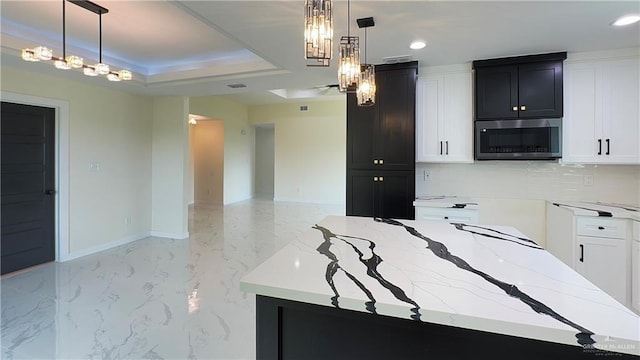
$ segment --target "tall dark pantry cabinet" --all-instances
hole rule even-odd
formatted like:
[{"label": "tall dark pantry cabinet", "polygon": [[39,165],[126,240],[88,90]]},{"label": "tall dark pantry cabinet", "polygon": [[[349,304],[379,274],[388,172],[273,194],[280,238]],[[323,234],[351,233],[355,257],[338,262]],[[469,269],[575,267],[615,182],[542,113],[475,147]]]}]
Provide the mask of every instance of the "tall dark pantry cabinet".
[{"label": "tall dark pantry cabinet", "polygon": [[375,105],[368,107],[358,107],[355,94],[349,93],[347,97],[347,163],[346,215],[351,216],[359,216],[404,219],[414,219],[415,177],[415,93],[418,61],[404,63],[379,65],[375,67],[377,91]]}]

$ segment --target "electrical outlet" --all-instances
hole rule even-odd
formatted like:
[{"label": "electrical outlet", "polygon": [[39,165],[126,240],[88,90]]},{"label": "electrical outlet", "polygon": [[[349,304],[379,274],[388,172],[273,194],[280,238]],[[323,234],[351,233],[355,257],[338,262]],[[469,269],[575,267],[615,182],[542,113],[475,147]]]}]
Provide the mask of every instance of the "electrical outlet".
[{"label": "electrical outlet", "polygon": [[592,175],[584,175],[583,180],[583,185],[586,186],[592,186],[594,183],[594,176]]}]

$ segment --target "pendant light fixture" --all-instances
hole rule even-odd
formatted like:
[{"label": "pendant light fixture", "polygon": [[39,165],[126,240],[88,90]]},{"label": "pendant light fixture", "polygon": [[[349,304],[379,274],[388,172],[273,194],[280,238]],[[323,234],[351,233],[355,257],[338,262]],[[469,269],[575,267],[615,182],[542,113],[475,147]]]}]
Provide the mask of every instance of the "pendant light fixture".
[{"label": "pendant light fixture", "polygon": [[342,36],[340,42],[340,54],[338,74],[338,88],[340,92],[353,92],[357,90],[360,70],[359,49],[359,37],[350,35],[350,1],[348,0],[348,32],[347,36]]},{"label": "pendant light fixture", "polygon": [[[131,80],[133,76],[129,70],[111,71],[109,65],[103,63],[102,56],[102,14],[108,13],[108,9],[89,1],[83,0],[62,0],[62,42],[63,50],[62,57],[54,57],[51,49],[41,46],[31,49],[22,49],[22,60],[34,62],[44,60],[53,60],[55,68],[66,70],[73,68],[82,68],[85,75],[90,76],[105,75],[110,81]],[[68,1],[76,5],[99,15],[99,63],[92,65],[86,65],[81,57],[73,55],[67,57],[66,52],[66,1]]]},{"label": "pendant light fixture", "polygon": [[328,67],[332,58],[333,38],[333,6],[331,0],[305,0],[305,28],[304,32],[305,50],[305,58],[307,61],[307,66],[314,67]]},{"label": "pendant light fixture", "polygon": [[375,104],[375,97],[376,89],[374,64],[367,64],[367,28],[375,26],[374,19],[371,17],[365,18],[357,19],[358,26],[365,29],[365,39],[364,48],[365,60],[361,67],[361,71],[359,75],[359,80],[358,87],[356,92],[357,102],[359,106],[371,106]]}]

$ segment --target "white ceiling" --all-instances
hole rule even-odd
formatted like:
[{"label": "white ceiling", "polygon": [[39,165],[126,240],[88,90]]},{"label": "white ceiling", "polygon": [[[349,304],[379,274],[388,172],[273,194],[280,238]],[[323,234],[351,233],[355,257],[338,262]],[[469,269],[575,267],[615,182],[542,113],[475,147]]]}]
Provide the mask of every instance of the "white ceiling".
[{"label": "white ceiling", "polygon": [[[333,60],[329,68],[310,68],[305,66],[302,35],[303,1],[131,1],[99,0],[93,1],[110,10],[102,19],[104,61],[116,68],[127,68],[135,74],[131,83],[111,83],[103,78],[87,78],[77,71],[62,72],[45,63],[28,63],[20,60],[20,48],[44,45],[53,48],[56,56],[62,53],[62,1],[1,0],[2,62],[23,68],[121,88],[134,92],[152,95],[227,95],[235,100],[250,104],[287,101],[268,90],[289,89],[288,94],[301,94],[296,89],[316,88],[324,94],[322,98],[341,96],[333,90],[328,91],[322,86],[336,83],[337,61]],[[409,55],[422,66],[465,63],[477,59],[561,51],[576,52],[640,46],[640,24],[616,29],[609,24],[621,15],[640,12],[640,1],[366,1],[352,0],[351,5],[351,33],[361,37],[361,47],[364,47],[364,32],[356,26],[356,18],[373,16],[377,25],[368,30],[367,56],[370,63],[382,63],[384,58]],[[95,62],[98,57],[98,15],[67,2],[67,54],[76,54]],[[334,1],[335,23],[335,53],[340,36],[347,33],[347,1]],[[424,40],[428,46],[420,50],[409,50],[410,42],[417,39]],[[232,89],[229,84],[245,83],[246,88]]]}]

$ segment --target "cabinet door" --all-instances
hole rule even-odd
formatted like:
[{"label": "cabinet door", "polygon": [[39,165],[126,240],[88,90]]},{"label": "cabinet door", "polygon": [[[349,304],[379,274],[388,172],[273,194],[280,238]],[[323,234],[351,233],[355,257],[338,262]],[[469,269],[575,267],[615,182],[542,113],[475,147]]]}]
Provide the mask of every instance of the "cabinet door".
[{"label": "cabinet door", "polygon": [[415,215],[415,211],[412,203],[415,198],[415,176],[413,171],[384,171],[379,173],[378,181],[374,183],[377,188],[376,195],[377,206],[374,216],[386,218],[405,219],[414,219]]},{"label": "cabinet door", "polygon": [[563,116],[563,88],[562,61],[554,61],[550,62],[540,62],[518,65],[518,114],[519,118],[559,118]]},{"label": "cabinet door", "polygon": [[564,91],[565,111],[563,121],[563,153],[562,162],[569,163],[593,163],[598,161],[598,141],[601,137],[601,122],[596,117],[596,107],[601,107],[601,102],[596,95],[597,69],[597,64],[593,63],[566,64],[564,74],[565,84]]},{"label": "cabinet door", "polygon": [[475,71],[476,101],[476,109],[475,116],[477,120],[516,119],[518,116],[518,74],[516,66],[496,66],[494,67],[477,68]]},{"label": "cabinet door", "polygon": [[599,163],[636,164],[640,163],[640,115],[637,101],[640,96],[639,58],[628,59],[597,61],[575,64],[568,64],[565,68],[565,116],[563,120],[563,163]]},{"label": "cabinet door", "polygon": [[417,162],[473,162],[473,137],[472,94],[472,76],[470,71],[426,75],[420,78],[417,85],[416,108],[416,149]]},{"label": "cabinet door", "polygon": [[636,311],[640,312],[640,241],[632,241],[632,280],[631,286],[632,288],[632,305]]},{"label": "cabinet door", "polygon": [[377,131],[375,111],[376,106],[366,107],[357,106],[357,101],[354,93],[347,93],[347,168],[354,169],[373,169],[379,167],[374,164],[373,160],[378,158],[375,152],[375,135]]},{"label": "cabinet door", "polygon": [[626,241],[614,239],[583,236],[577,236],[577,255],[576,270],[588,280],[624,305],[627,305],[627,266],[625,246]]},{"label": "cabinet door", "polygon": [[382,168],[386,170],[410,170],[415,168],[415,103],[416,69],[400,69],[394,70],[382,71],[376,74],[377,100],[376,106],[378,113],[378,131],[376,135],[378,157],[384,161]]},{"label": "cabinet door", "polygon": [[638,144],[640,140],[638,136],[640,123],[638,103],[640,98],[639,85],[639,59],[625,59],[623,60],[609,61],[603,68],[601,89],[603,93],[602,105],[603,143],[603,157],[605,162],[616,163],[638,164],[640,160]]},{"label": "cabinet door", "polygon": [[444,162],[473,162],[473,126],[472,103],[472,77],[470,72],[463,72],[461,73],[452,73],[444,75],[443,88],[443,98],[442,115],[439,127],[444,129],[442,137],[444,143]]},{"label": "cabinet door", "polygon": [[445,134],[441,134],[442,128],[441,120],[443,117],[443,110],[444,100],[443,96],[444,84],[444,75],[427,75],[419,79],[417,83],[416,96],[416,161],[421,162],[442,162],[442,139]]},{"label": "cabinet door", "polygon": [[368,170],[348,170],[346,183],[347,187],[346,212],[346,216],[362,216],[369,217],[374,216],[375,206],[375,193],[378,189],[373,185],[378,185],[372,180],[378,176],[376,171]]},{"label": "cabinet door", "polygon": [[413,171],[386,171],[364,170],[347,170],[347,187],[346,216],[380,217],[402,219],[414,219],[414,208],[412,203],[415,198],[415,176]]}]

